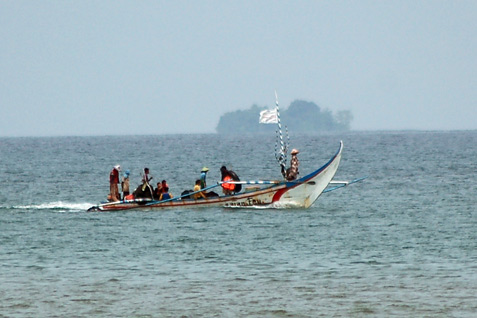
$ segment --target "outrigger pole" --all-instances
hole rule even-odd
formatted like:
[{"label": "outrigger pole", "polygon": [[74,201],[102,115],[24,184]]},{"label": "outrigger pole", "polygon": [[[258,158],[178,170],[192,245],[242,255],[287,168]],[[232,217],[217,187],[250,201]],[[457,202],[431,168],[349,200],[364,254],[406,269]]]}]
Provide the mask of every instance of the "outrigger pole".
[{"label": "outrigger pole", "polygon": [[356,183],[362,181],[368,177],[367,176],[349,181],[333,181],[335,180],[330,181],[329,185],[337,185],[329,188],[327,188],[321,193],[325,193],[333,191],[347,186],[351,184]]}]

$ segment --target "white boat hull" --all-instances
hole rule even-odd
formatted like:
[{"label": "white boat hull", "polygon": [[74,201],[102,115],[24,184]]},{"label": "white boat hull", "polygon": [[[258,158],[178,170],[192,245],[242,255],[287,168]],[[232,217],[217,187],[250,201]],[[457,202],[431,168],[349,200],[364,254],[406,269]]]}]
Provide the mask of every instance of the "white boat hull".
[{"label": "white boat hull", "polygon": [[180,197],[168,200],[158,201],[143,199],[106,203],[91,207],[88,211],[113,211],[136,210],[160,210],[180,207],[185,208],[197,208],[218,207],[241,208],[247,207],[260,208],[309,208],[320,196],[332,180],[339,166],[344,143],[340,142],[340,146],[337,152],[327,163],[317,170],[299,179],[289,182],[285,181],[274,183],[263,188],[232,195],[222,196],[205,199],[186,199]]}]

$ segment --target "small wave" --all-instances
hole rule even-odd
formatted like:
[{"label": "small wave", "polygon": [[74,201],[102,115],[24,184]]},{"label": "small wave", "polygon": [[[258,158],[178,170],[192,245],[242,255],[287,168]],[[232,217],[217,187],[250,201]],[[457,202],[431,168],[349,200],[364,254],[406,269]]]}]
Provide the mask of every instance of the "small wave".
[{"label": "small wave", "polygon": [[18,209],[39,210],[53,210],[62,212],[85,211],[93,205],[89,203],[74,203],[59,201],[54,202],[28,205],[14,206],[13,209]]}]

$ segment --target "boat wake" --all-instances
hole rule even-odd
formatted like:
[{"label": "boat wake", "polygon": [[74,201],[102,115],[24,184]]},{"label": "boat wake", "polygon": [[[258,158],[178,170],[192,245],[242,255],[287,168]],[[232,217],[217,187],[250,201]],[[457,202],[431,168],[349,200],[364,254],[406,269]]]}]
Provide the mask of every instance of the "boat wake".
[{"label": "boat wake", "polygon": [[57,212],[83,212],[93,205],[89,203],[74,203],[59,201],[55,202],[45,203],[28,205],[14,206],[13,205],[12,209],[28,210],[53,210]]}]

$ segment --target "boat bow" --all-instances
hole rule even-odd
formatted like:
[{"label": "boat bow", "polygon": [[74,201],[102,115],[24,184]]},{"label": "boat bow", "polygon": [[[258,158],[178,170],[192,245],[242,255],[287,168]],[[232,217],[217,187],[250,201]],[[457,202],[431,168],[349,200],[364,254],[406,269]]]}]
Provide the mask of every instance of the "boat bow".
[{"label": "boat bow", "polygon": [[299,179],[287,183],[286,188],[278,191],[275,194],[273,198],[273,204],[277,207],[297,207],[308,208],[314,203],[327,187],[333,178],[339,166],[343,148],[343,142],[340,140],[340,145],[338,150],[334,156],[324,165],[320,168]]}]

